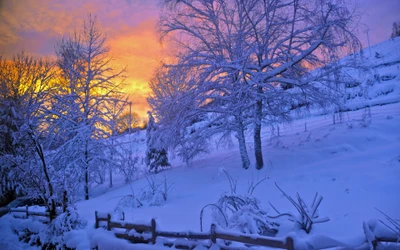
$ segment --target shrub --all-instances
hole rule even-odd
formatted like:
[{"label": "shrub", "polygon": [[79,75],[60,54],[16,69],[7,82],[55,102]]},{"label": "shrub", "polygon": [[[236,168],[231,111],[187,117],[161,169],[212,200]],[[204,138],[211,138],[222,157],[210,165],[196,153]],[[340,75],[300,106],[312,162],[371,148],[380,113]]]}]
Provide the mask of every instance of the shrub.
[{"label": "shrub", "polygon": [[162,175],[161,179],[153,175],[146,176],[146,178],[148,185],[144,188],[136,195],[132,187],[131,189],[132,193],[123,197],[118,203],[117,207],[127,207],[136,208],[141,207],[145,205],[154,206],[159,206],[168,200],[170,194],[173,189],[173,183],[166,175]]},{"label": "shrub", "polygon": [[236,194],[237,182],[226,170],[222,169],[221,172],[225,174],[229,182],[231,193],[229,194],[223,194],[216,203],[207,205],[201,210],[200,217],[201,231],[202,229],[202,220],[204,209],[210,207],[213,209],[212,216],[213,221],[222,228],[231,229],[247,234],[256,234],[272,236],[276,235],[279,224],[270,221],[265,210],[263,209],[259,200],[252,195],[257,186],[267,178],[262,179],[256,183],[250,182],[247,193],[243,195]]},{"label": "shrub", "polygon": [[307,233],[311,231],[313,224],[326,222],[330,219],[327,217],[320,218],[318,214],[318,208],[324,198],[316,193],[313,200],[312,204],[307,205],[304,200],[299,193],[296,193],[296,200],[292,198],[292,197],[288,195],[275,183],[276,186],[289,201],[295,207],[299,214],[297,217],[289,213],[280,214],[276,208],[271,205],[276,212],[281,216],[284,215],[289,216],[290,219],[296,222],[299,227]]},{"label": "shrub", "polygon": [[42,243],[44,249],[66,249],[66,243],[64,238],[66,233],[75,230],[83,229],[87,223],[85,219],[81,219],[79,215],[74,208],[68,207],[66,212],[61,214],[54,219],[43,232],[40,233],[40,240]]}]

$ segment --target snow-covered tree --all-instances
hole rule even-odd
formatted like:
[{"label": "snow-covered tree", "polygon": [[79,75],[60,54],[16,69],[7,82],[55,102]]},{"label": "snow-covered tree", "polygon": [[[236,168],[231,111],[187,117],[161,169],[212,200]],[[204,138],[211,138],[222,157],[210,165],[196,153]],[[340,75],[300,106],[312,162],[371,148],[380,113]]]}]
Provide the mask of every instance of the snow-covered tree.
[{"label": "snow-covered tree", "polygon": [[[232,112],[225,116],[226,128],[230,129],[230,122],[235,119],[237,124],[246,128],[251,124],[254,134],[254,147],[257,169],[263,168],[261,133],[262,123],[269,120],[286,120],[293,105],[311,102],[323,105],[331,104],[337,100],[340,93],[337,84],[341,83],[344,76],[340,70],[345,66],[335,63],[341,56],[360,48],[360,42],[354,34],[356,15],[345,2],[333,0],[315,0],[311,1],[301,0],[233,0],[229,1],[219,0],[164,0],[164,7],[160,20],[160,30],[162,38],[171,40],[177,48],[177,61],[168,65],[184,72],[196,72],[195,95],[199,104],[195,108],[212,114]],[[212,111],[205,105],[201,100],[214,104]],[[243,166],[248,166],[246,158],[243,154]],[[311,72],[314,68],[320,68],[320,71]],[[237,134],[239,138],[242,130],[240,127]]]},{"label": "snow-covered tree", "polygon": [[123,78],[122,74],[124,70],[116,71],[111,65],[112,58],[108,56],[109,48],[106,37],[99,28],[95,17],[89,16],[83,25],[83,29],[61,40],[56,49],[57,63],[61,71],[61,79],[58,92],[54,97],[52,108],[49,112],[51,116],[51,125],[53,134],[64,139],[59,150],[58,161],[60,167],[70,167],[72,171],[78,172],[84,183],[85,199],[89,199],[90,176],[97,167],[106,165],[109,158],[105,155],[103,138],[107,137],[110,123],[106,115],[108,106],[112,104],[119,92],[119,88]]},{"label": "snow-covered tree", "polygon": [[[196,111],[196,107],[200,102],[196,95],[197,91],[191,91],[196,89],[196,82],[187,74],[181,70],[176,72],[173,68],[167,69],[161,66],[158,71],[150,82],[149,85],[153,92],[148,99],[148,101],[160,125],[157,128],[157,135],[162,142],[168,142],[162,147],[174,150],[179,157],[188,165],[197,156],[208,151],[208,141],[211,135],[209,131],[205,131],[200,128],[207,127],[204,115]],[[208,137],[203,133],[208,132]]]},{"label": "snow-covered tree", "polygon": [[164,146],[162,141],[157,134],[157,125],[151,112],[149,110],[148,114],[149,118],[146,133],[146,164],[149,168],[150,171],[154,171],[157,173],[159,168],[170,166],[170,164],[168,161],[167,151]]},{"label": "snow-covered tree", "polygon": [[116,136],[121,132],[122,126],[120,122],[120,118],[128,104],[127,99],[129,98],[124,95],[117,95],[116,98],[105,106],[106,112],[106,116],[109,122],[108,126],[110,135],[108,141],[110,162],[107,167],[109,171],[109,187],[113,187],[113,171],[115,167],[117,167],[116,155],[119,154],[118,150],[119,146],[116,140]]},{"label": "snow-covered tree", "polygon": [[393,24],[391,38],[394,38],[400,36],[400,22],[394,22]]},{"label": "snow-covered tree", "polygon": [[33,196],[43,199],[50,213],[55,216],[55,202],[54,198],[55,192],[49,166],[42,146],[43,136],[43,132],[46,131],[46,118],[43,112],[43,108],[48,104],[50,95],[53,91],[54,69],[52,61],[41,58],[36,58],[23,52],[18,54],[11,60],[0,60],[0,78],[1,86],[0,113],[2,128],[0,134],[2,139],[0,159],[1,163],[2,192],[1,196],[14,193],[10,196],[14,196],[18,188],[21,194]]},{"label": "snow-covered tree", "polygon": [[139,115],[135,112],[124,112],[117,118],[118,132],[121,133],[125,133],[129,132],[138,127],[139,127],[140,123],[140,119]]}]

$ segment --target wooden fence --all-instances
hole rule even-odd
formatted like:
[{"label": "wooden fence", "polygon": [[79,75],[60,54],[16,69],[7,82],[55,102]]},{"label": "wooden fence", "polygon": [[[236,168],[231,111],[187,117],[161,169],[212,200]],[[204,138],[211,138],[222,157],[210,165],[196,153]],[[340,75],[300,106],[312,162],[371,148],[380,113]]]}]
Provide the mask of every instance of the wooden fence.
[{"label": "wooden fence", "polygon": [[44,217],[48,219],[49,220],[45,220],[41,219],[42,222],[47,223],[50,221],[50,215],[48,212],[44,212],[30,211],[28,209],[29,206],[24,207],[26,208],[10,208],[9,211],[11,213],[24,213],[22,214],[14,214],[13,216],[16,218],[21,218],[25,219],[30,217],[28,216],[35,216]]},{"label": "wooden fence", "polygon": [[[50,216],[48,212],[44,212],[30,211],[28,210],[29,206],[26,206],[24,209],[20,208],[10,208],[9,211],[11,214],[12,212],[19,213],[24,213],[26,219],[27,218],[30,216],[40,216],[49,218],[49,216]],[[17,215],[15,215],[13,216],[19,217],[21,217]]]},{"label": "wooden fence", "polygon": [[[157,230],[156,221],[152,218],[150,225],[127,223],[123,221],[111,221],[111,217],[110,213],[105,216],[100,216],[96,210],[95,215],[95,228],[100,228],[98,227],[103,226],[109,231],[113,230],[117,238],[125,239],[135,243],[150,243],[155,244],[158,237],[177,239],[186,239],[185,243],[180,240],[177,244],[166,240],[163,244],[170,247],[174,246],[179,249],[193,249],[198,245],[202,245],[205,247],[210,248],[212,244],[216,244],[218,239],[236,242],[239,242],[250,245],[263,246],[284,249],[292,250],[294,249],[292,237],[288,237],[284,240],[261,236],[254,237],[254,236],[231,234],[217,230],[215,225],[212,224],[209,233],[177,232],[169,232]],[[222,249],[239,249],[233,247],[217,245]],[[105,221],[105,225],[99,225]],[[209,240],[207,244],[204,240]]]},{"label": "wooden fence", "polygon": [[[149,225],[128,223],[124,221],[111,221],[111,215],[100,216],[96,210],[95,215],[95,228],[104,227],[109,231],[113,230],[117,238],[125,239],[135,243],[150,243],[155,244],[158,236],[163,238],[159,240],[166,246],[171,247],[173,246],[178,249],[192,249],[199,245],[209,248],[214,244],[217,244],[217,239],[243,243],[249,246],[253,245],[258,246],[263,246],[275,248],[293,250],[294,246],[293,240],[290,236],[285,239],[280,239],[268,237],[251,235],[235,234],[235,235],[225,232],[216,229],[216,225],[212,224],[209,233],[179,232],[169,232],[157,230],[156,222],[153,218]],[[8,212],[15,213],[21,213],[12,215],[17,218],[27,218],[33,216],[45,217],[48,220],[40,220],[44,223],[50,222],[50,216],[48,212],[29,211],[27,206],[24,208],[11,208]],[[400,243],[397,238],[377,237],[370,242],[375,250],[379,243],[391,243],[400,250]],[[239,248],[218,245],[221,249],[225,250],[244,249]],[[185,239],[187,240],[174,242],[169,239]],[[326,244],[324,248],[334,248],[340,246],[334,245],[327,247]],[[123,213],[122,220],[125,217]]]}]

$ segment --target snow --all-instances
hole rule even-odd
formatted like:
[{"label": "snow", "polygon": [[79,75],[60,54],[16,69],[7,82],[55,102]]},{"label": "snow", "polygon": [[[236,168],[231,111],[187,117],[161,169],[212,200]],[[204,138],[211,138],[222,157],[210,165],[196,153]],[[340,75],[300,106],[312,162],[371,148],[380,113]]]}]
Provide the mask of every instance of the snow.
[{"label": "snow", "polygon": [[[246,194],[249,182],[267,177],[257,188],[253,195],[259,199],[270,215],[276,215],[269,202],[281,213],[291,213],[296,215],[297,211],[275,186],[276,182],[288,195],[293,196],[298,192],[306,202],[311,202],[316,192],[324,197],[319,209],[320,217],[330,217],[330,222],[315,224],[309,235],[299,231],[289,222],[283,223],[277,236],[283,238],[290,235],[294,238],[296,249],[302,249],[307,247],[322,248],[334,245],[355,248],[365,243],[365,227],[369,229],[368,238],[393,235],[375,219],[385,219],[375,208],[385,212],[393,218],[400,219],[400,55],[400,37],[372,47],[371,54],[366,50],[367,59],[375,73],[380,75],[381,82],[375,84],[368,89],[368,99],[356,97],[346,104],[352,111],[344,112],[342,122],[333,124],[331,115],[313,116],[296,120],[291,124],[280,127],[280,137],[271,138],[271,132],[266,126],[262,133],[265,167],[257,171],[253,165],[248,170],[242,169],[240,154],[236,144],[232,147],[214,146],[210,154],[196,158],[190,168],[176,158],[171,161],[172,168],[162,172],[170,181],[173,187],[166,202],[157,206],[144,205],[138,208],[121,208],[125,214],[125,221],[148,225],[153,217],[157,221],[157,230],[200,232],[200,210],[208,204],[216,203],[222,194],[229,191],[229,183],[225,176],[220,174],[222,169],[228,172],[237,182],[237,194]],[[94,187],[93,198],[87,201],[79,201],[76,205],[79,215],[88,221],[87,228],[69,232],[65,237],[67,246],[85,250],[98,245],[99,249],[164,249],[161,245],[131,244],[127,241],[115,238],[114,234],[103,229],[94,229],[95,211],[99,211],[98,215],[103,218],[108,213],[113,213],[122,197],[132,194],[133,189],[137,194],[149,184],[144,177],[127,184],[117,180],[114,188],[104,190],[102,186]],[[28,249],[32,247],[18,241],[18,237],[10,229],[21,225],[14,222],[36,225],[33,220],[14,220],[10,214],[0,218],[0,249]],[[371,105],[371,123],[366,127],[362,125],[363,110],[356,110]],[[211,224],[211,209],[206,209],[203,216],[203,226],[207,232]],[[249,142],[248,147],[251,163],[255,163],[253,145]],[[143,142],[137,144],[138,155],[144,156],[145,147]],[[143,132],[133,136],[139,141],[144,137]],[[375,58],[375,52],[379,52],[380,58]],[[199,245],[194,249],[205,249]]]},{"label": "snow", "polygon": [[[357,246],[366,238],[363,229],[363,222],[373,218],[383,218],[374,208],[376,207],[395,218],[400,218],[400,201],[398,194],[400,187],[400,129],[400,103],[371,108],[372,122],[366,129],[358,123],[362,115],[362,110],[345,113],[344,123],[333,125],[330,116],[320,116],[307,119],[308,132],[304,132],[304,120],[299,120],[281,130],[280,146],[268,145],[269,131],[263,132],[266,161],[273,163],[259,172],[254,169],[242,170],[239,153],[236,149],[216,150],[206,157],[195,160],[192,167],[178,167],[162,172],[173,181],[173,189],[167,202],[161,206],[142,207],[134,209],[124,209],[126,221],[149,224],[154,217],[164,230],[173,231],[199,231],[199,213],[205,205],[216,202],[222,193],[229,191],[229,184],[226,178],[218,173],[221,167],[230,173],[238,182],[238,194],[245,191],[250,180],[270,176],[254,191],[254,196],[260,199],[266,208],[269,201],[281,212],[296,213],[295,209],[281,194],[274,185],[276,181],[290,196],[299,192],[308,203],[318,191],[324,198],[319,209],[321,217],[329,216],[329,222],[314,225],[310,236],[304,237],[308,244],[321,246],[325,242],[339,242],[347,246]],[[79,213],[88,220],[90,224],[94,225],[94,210],[109,211],[114,209],[121,196],[130,194],[131,188],[139,190],[146,186],[146,179],[140,179],[134,182],[87,201],[77,203]],[[203,224],[206,231],[211,223],[211,210],[205,210]],[[351,123],[355,125],[351,130],[347,125]],[[288,231],[294,228],[287,226]]]}]

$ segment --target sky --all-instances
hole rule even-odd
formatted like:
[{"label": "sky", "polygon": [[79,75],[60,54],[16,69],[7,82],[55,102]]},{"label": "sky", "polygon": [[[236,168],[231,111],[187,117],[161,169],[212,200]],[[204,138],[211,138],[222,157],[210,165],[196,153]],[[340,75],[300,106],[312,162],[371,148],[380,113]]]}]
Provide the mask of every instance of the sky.
[{"label": "sky", "polygon": [[[61,38],[76,28],[80,28],[84,19],[91,13],[97,16],[101,28],[107,36],[111,49],[111,54],[114,59],[113,64],[118,70],[126,66],[127,86],[125,90],[131,93],[132,107],[140,116],[145,117],[148,109],[146,98],[150,92],[148,82],[152,76],[154,69],[166,54],[166,46],[160,43],[156,31],[156,24],[159,12],[159,0],[0,0],[0,54],[7,58],[23,50],[32,54],[42,56],[54,56],[54,47]],[[367,35],[364,31],[369,27],[369,38],[371,46],[390,37],[393,21],[400,21],[400,0],[358,0],[359,9],[363,14],[359,31],[360,38],[364,46],[368,45]]]}]

